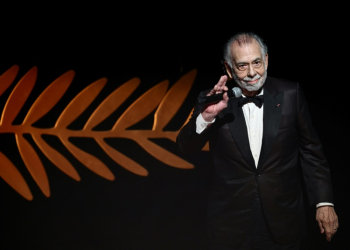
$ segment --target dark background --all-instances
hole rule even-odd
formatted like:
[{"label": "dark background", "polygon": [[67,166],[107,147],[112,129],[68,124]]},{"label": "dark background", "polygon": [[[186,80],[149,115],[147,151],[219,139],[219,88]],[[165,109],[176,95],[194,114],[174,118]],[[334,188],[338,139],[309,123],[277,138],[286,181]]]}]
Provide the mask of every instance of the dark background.
[{"label": "dark background", "polygon": [[[108,77],[108,82],[104,90],[105,97],[113,90],[131,78],[138,77],[142,82],[126,105],[155,85],[166,79],[172,84],[189,71],[197,69],[198,73],[192,89],[175,120],[170,123],[167,129],[177,131],[186,119],[200,90],[212,87],[222,74],[221,55],[223,43],[235,32],[242,30],[251,30],[260,34],[269,47],[269,75],[299,81],[306,94],[315,127],[324,145],[324,151],[330,163],[335,197],[335,208],[340,220],[340,230],[329,244],[318,231],[314,208],[307,208],[309,237],[302,242],[303,249],[349,249],[347,234],[348,215],[346,214],[348,165],[347,159],[349,135],[346,130],[350,113],[346,109],[347,99],[336,100],[336,96],[346,96],[348,91],[346,48],[342,32],[346,27],[338,8],[334,11],[325,6],[320,10],[310,12],[302,7],[294,11],[288,4],[281,6],[278,13],[268,14],[256,6],[246,6],[242,9],[225,6],[200,6],[191,10],[187,5],[169,4],[169,7],[156,5],[141,6],[132,2],[130,7],[99,5],[73,7],[69,4],[58,4],[50,6],[35,6],[35,11],[26,6],[14,6],[3,11],[7,14],[3,21],[0,45],[0,74],[15,64],[20,67],[17,81],[33,66],[38,66],[38,79],[30,98],[31,102],[56,78],[69,70],[74,70],[76,75],[61,105],[63,107],[86,86],[103,77]],[[196,166],[191,170],[177,169],[166,165],[149,155],[133,141],[120,138],[120,150],[131,156],[135,156],[150,173],[146,178],[131,173],[109,159],[103,159],[115,176],[115,181],[108,181],[91,172],[75,159],[70,159],[81,177],[81,181],[77,182],[61,172],[48,160],[41,155],[50,184],[51,197],[44,196],[30,176],[18,154],[14,134],[1,134],[0,150],[12,159],[25,178],[34,196],[32,202],[23,198],[1,179],[0,184],[0,249],[182,249],[205,250],[207,245],[205,233],[205,209],[210,157],[206,151],[184,158]],[[159,139],[159,144],[178,155],[174,143]],[[149,117],[139,125],[142,129],[152,129],[153,117]],[[52,126],[59,113],[47,117],[46,126]],[[0,99],[2,109],[8,96],[4,94]],[[243,10],[243,15],[237,16],[237,10]],[[24,113],[16,121],[22,121]]]}]

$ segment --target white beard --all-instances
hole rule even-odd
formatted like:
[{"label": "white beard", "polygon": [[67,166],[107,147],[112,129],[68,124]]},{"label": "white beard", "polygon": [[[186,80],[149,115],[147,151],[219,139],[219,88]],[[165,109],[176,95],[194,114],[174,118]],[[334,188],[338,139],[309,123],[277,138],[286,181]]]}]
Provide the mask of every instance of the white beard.
[{"label": "white beard", "polygon": [[[247,76],[241,80],[233,73],[233,78],[239,86],[243,89],[245,89],[250,92],[257,91],[264,85],[267,75],[267,71],[266,69],[264,73],[261,77],[259,74],[257,74],[252,78],[251,78]],[[252,85],[247,83],[247,81],[252,81],[257,79],[259,79],[259,80],[256,84]]]}]

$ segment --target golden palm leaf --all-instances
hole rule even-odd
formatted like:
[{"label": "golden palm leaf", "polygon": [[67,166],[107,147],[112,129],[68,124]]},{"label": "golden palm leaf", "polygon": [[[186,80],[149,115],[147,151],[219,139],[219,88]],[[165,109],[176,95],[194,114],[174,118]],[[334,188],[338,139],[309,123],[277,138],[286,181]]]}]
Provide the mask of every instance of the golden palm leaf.
[{"label": "golden palm leaf", "polygon": [[[114,180],[114,176],[111,170],[97,157],[85,151],[72,143],[69,138],[89,137],[94,139],[105,153],[114,161],[124,168],[133,173],[142,176],[148,176],[147,169],[134,160],[120,152],[105,141],[106,138],[126,138],[134,141],[155,158],[172,167],[183,169],[190,169],[194,167],[192,164],[154,143],[149,139],[158,138],[166,138],[175,142],[178,131],[164,131],[165,126],[169,123],[181,106],[192,86],[198,71],[193,70],[183,76],[168,90],[169,80],[158,83],[135,100],[116,121],[112,129],[105,131],[92,130],[106,119],[127,100],[140,84],[140,78],[133,78],[121,85],[104,99],[93,112],[81,130],[72,130],[68,128],[89,106],[96,98],[107,82],[107,78],[102,78],[89,85],[73,98],[62,112],[52,128],[37,128],[33,124],[44,117],[58,102],[64,95],[72,82],[75,75],[74,71],[70,70],[60,76],[47,87],[32,104],[22,123],[18,125],[13,125],[14,120],[22,109],[34,87],[37,77],[37,68],[33,67],[20,79],[11,92],[3,109],[0,122],[0,133],[11,133],[15,134],[17,146],[21,157],[30,174],[45,196],[50,197],[49,181],[44,166],[37,152],[24,136],[24,134],[30,134],[34,142],[45,156],[59,169],[67,175],[77,181],[81,179],[77,171],[67,158],[42,138],[43,134],[57,137],[71,154],[87,168],[96,174],[108,180]],[[34,199],[25,180],[14,164],[0,151],[0,177],[17,192],[28,200]],[[0,96],[10,87],[17,76],[20,67],[14,65],[0,76]],[[136,124],[155,111],[152,130],[133,130],[129,128]]]}]

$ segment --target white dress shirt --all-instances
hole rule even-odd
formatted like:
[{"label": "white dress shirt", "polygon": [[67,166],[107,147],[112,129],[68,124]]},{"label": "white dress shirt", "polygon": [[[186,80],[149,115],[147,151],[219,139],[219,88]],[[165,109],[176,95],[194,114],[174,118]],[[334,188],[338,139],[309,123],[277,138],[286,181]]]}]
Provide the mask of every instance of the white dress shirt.
[{"label": "white dress shirt", "polygon": [[[252,154],[255,162],[255,166],[257,167],[262,145],[263,127],[263,104],[261,108],[257,107],[254,103],[250,102],[242,106],[242,108],[244,115],[247,127],[248,137]],[[259,95],[263,95],[263,90],[262,90]],[[241,96],[245,97],[243,94]]]}]

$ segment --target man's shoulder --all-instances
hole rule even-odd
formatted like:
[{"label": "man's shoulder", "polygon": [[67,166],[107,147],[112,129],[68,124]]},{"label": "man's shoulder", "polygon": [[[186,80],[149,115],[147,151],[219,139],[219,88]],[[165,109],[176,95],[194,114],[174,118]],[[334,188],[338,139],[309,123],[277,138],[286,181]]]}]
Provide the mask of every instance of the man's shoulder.
[{"label": "man's shoulder", "polygon": [[277,92],[285,91],[295,89],[297,88],[298,82],[290,79],[284,78],[274,77],[268,76],[265,83],[265,87],[270,88],[277,90]]},{"label": "man's shoulder", "polygon": [[276,77],[268,76],[267,77],[266,82],[269,82],[275,84],[282,84],[288,86],[294,86],[298,84],[298,82],[297,81],[285,78]]}]

